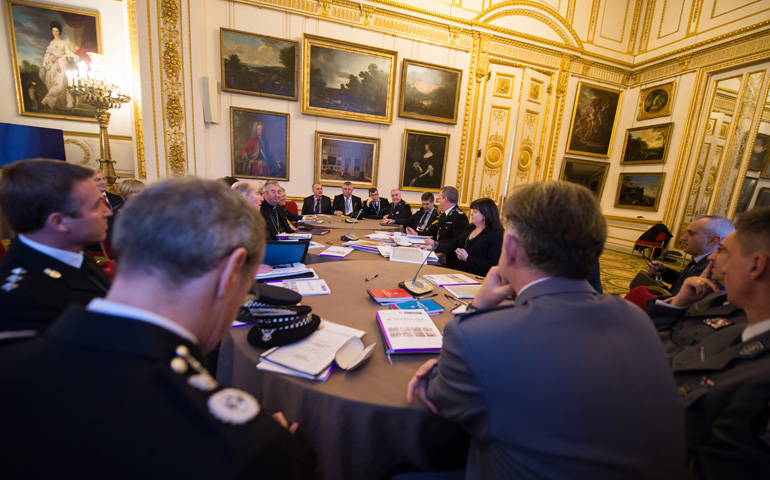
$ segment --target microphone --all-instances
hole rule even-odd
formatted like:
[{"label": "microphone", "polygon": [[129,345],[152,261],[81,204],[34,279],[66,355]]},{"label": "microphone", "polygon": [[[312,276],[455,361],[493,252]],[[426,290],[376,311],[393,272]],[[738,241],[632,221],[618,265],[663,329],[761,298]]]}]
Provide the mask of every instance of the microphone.
[{"label": "microphone", "polygon": [[417,277],[430,255],[438,247],[438,241],[436,241],[425,258],[415,274],[412,280],[407,281],[403,281],[398,284],[398,287],[404,289],[415,297],[427,294],[433,291],[433,287],[431,283],[422,278],[418,279]]},{"label": "microphone", "polygon": [[[363,210],[363,206],[361,209],[360,207],[358,214],[354,220],[350,222],[351,226],[347,234],[341,236],[341,240],[344,241],[354,241],[359,240],[357,236],[353,234],[351,234],[353,227],[358,221],[358,220]],[[345,220],[349,222],[350,219]]]}]

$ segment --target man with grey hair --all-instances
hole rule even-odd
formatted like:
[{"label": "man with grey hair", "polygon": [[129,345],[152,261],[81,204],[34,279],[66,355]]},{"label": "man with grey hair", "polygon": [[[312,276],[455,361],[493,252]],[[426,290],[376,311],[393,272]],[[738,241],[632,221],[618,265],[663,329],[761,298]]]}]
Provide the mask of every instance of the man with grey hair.
[{"label": "man with grey hair", "polygon": [[[551,181],[523,185],[513,191],[503,210],[505,233],[499,265],[491,269],[467,312],[446,324],[440,356],[423,364],[409,383],[406,399],[411,403],[416,393],[433,412],[462,425],[472,436],[465,478],[529,478],[678,479],[683,477],[684,458],[683,418],[674,382],[655,329],[640,309],[616,296],[598,294],[586,281],[603,249],[607,228],[595,196],[585,187],[566,182]],[[509,296],[515,297],[514,305],[499,305]]]},{"label": "man with grey hair", "polygon": [[261,206],[261,211],[266,223],[266,235],[268,240],[276,240],[278,235],[282,233],[293,233],[295,229],[290,225],[285,213],[285,209],[280,206],[282,188],[276,181],[269,181],[265,183],[265,200]]},{"label": "man with grey hair", "polygon": [[[254,283],[255,273],[264,253],[264,220],[243,198],[218,181],[183,178],[157,183],[127,204],[116,223],[115,244],[122,262],[106,299],[95,299],[86,307],[70,307],[42,336],[0,348],[0,361],[13,367],[0,370],[0,381],[4,387],[0,408],[14,414],[4,417],[0,449],[8,460],[3,465],[3,473],[10,478],[55,478],[65,471],[69,476],[83,478],[112,478],[117,471],[124,478],[301,478],[304,459],[297,454],[295,436],[267,414],[250,394],[233,388],[222,388],[203,365],[203,353],[216,347],[229,328],[245,295]],[[46,462],[39,461],[40,449],[46,451]]]},{"label": "man with grey hair", "polygon": [[248,202],[258,210],[260,210],[261,205],[263,201],[263,196],[259,191],[258,187],[250,183],[242,181],[238,181],[231,186],[231,189],[235,190],[246,198]]},{"label": "man with grey hair", "polygon": [[[436,202],[442,212],[438,219],[427,226],[421,235],[429,236],[438,242],[440,240],[448,241],[454,238],[464,231],[469,224],[468,218],[465,214],[457,205],[459,198],[459,192],[454,186],[446,186],[441,189],[438,195]],[[456,253],[453,251],[445,253],[445,265],[452,269],[457,259]],[[407,227],[406,232],[411,235],[418,234],[414,229]]]},{"label": "man with grey hair", "polygon": [[111,282],[89,253],[83,251],[85,245],[104,241],[107,235],[108,219],[112,214],[109,208],[103,203],[101,194],[92,179],[94,173],[91,169],[57,160],[29,159],[4,166],[0,180],[0,205],[7,221],[18,234],[0,264],[0,305],[0,337],[29,336],[47,327],[70,304],[86,305],[91,299],[106,295]]},{"label": "man with grey hair", "polygon": [[679,290],[686,278],[699,276],[706,268],[709,262],[708,258],[717,248],[725,237],[734,230],[732,222],[724,216],[709,215],[696,217],[688,225],[686,231],[681,238],[682,250],[693,257],[691,261],[681,272],[667,267],[662,262],[654,261],[649,264],[647,272],[650,275],[656,275],[661,277],[663,281],[671,285],[670,292],[675,295]]}]

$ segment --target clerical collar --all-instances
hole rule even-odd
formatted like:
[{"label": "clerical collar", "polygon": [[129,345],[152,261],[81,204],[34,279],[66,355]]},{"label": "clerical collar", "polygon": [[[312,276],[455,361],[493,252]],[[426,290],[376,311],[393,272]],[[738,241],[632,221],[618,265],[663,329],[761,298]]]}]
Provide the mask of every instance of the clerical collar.
[{"label": "clerical collar", "polygon": [[83,252],[73,252],[45,245],[30,239],[23,234],[19,234],[18,239],[27,246],[39,252],[49,256],[61,262],[78,269],[81,268],[83,260]]}]

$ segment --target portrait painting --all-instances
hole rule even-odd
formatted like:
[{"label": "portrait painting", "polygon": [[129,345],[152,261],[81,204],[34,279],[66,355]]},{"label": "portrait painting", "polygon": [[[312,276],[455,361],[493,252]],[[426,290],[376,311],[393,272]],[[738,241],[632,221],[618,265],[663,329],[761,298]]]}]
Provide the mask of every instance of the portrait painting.
[{"label": "portrait painting", "polygon": [[234,107],[230,107],[231,137],[231,166],[232,176],[240,178],[247,178],[289,181],[289,115],[280,113]]},{"label": "portrait painting", "polygon": [[89,121],[96,121],[94,108],[81,102],[67,90],[68,72],[77,72],[80,64],[90,64],[89,52],[102,53],[99,13],[16,0],[8,0],[6,4],[18,106],[21,115]]},{"label": "portrait painting", "polygon": [[770,157],[770,136],[762,134],[757,134],[750,154],[748,170],[758,171],[762,171],[764,165],[768,157]]},{"label": "portrait painting", "polygon": [[642,210],[657,211],[660,201],[665,173],[621,173],[618,185],[615,207]]},{"label": "portrait painting", "polygon": [[764,206],[770,206],[770,187],[763,187],[760,191],[758,195],[754,205],[755,207]]},{"label": "portrait painting", "polygon": [[609,158],[610,150],[614,135],[622,95],[621,91],[585,84],[579,81],[572,116],[572,121],[568,138],[567,153],[578,154],[605,158]]},{"label": "portrait painting", "polygon": [[395,74],[397,59],[397,52],[305,34],[303,46],[303,62],[304,72],[301,113],[384,124],[391,124],[393,116],[393,101],[395,89]]},{"label": "portrait painting", "polygon": [[221,91],[292,100],[298,100],[298,62],[299,42],[287,40],[235,30],[220,28],[221,80]]},{"label": "portrait painting", "polygon": [[665,163],[673,127],[673,123],[667,123],[658,125],[628,129],[626,135],[621,162],[623,164]]},{"label": "portrait painting", "polygon": [[741,188],[741,192],[738,199],[735,213],[741,213],[745,212],[748,208],[749,203],[753,195],[757,185],[759,179],[750,177],[746,177]]},{"label": "portrait painting", "polygon": [[404,59],[403,64],[399,108],[399,116],[442,123],[457,124],[458,109],[462,76],[462,70]]},{"label": "portrait painting", "polygon": [[423,192],[427,191],[438,192],[443,186],[450,135],[406,129],[404,133],[400,182],[400,189],[408,191],[416,191]]},{"label": "portrait painting", "polygon": [[568,158],[564,158],[559,179],[585,186],[595,194],[599,201],[601,198],[607,175],[609,164],[604,162],[576,159]]},{"label": "portrait painting", "polygon": [[380,142],[379,138],[316,131],[315,138],[315,170],[314,181],[323,185],[340,187],[347,181],[351,182],[355,188],[370,188],[376,186],[380,147]]},{"label": "portrait painting", "polygon": [[640,93],[639,107],[637,120],[642,120],[656,118],[666,116],[670,116],[672,111],[675,82],[671,82],[664,84],[642,89]]}]

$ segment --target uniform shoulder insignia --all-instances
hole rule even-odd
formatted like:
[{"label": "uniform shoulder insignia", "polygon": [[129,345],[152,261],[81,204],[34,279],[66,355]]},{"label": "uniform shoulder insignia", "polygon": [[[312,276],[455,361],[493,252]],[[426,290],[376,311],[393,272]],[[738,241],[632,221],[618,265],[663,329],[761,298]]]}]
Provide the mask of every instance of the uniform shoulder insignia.
[{"label": "uniform shoulder insignia", "polygon": [[209,397],[207,404],[210,412],[214,417],[225,423],[236,425],[241,425],[246,423],[256,417],[260,411],[260,406],[255,398],[246,392],[233,388],[226,388],[215,393]]},{"label": "uniform shoulder insignia", "polygon": [[755,356],[765,350],[764,344],[760,340],[756,340],[746,343],[738,352],[738,356],[743,357],[751,357]]},{"label": "uniform shoulder insignia", "polygon": [[19,287],[19,283],[23,280],[24,274],[28,273],[24,269],[19,267],[11,270],[11,275],[7,276],[4,282],[0,287],[4,292],[9,292]]},{"label": "uniform shoulder insignia", "polygon": [[504,305],[490,308],[482,309],[475,309],[470,312],[464,313],[458,315],[458,322],[462,322],[480,314],[485,314],[496,311],[501,310],[512,308],[515,306],[513,305]]}]

